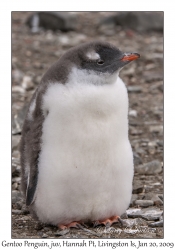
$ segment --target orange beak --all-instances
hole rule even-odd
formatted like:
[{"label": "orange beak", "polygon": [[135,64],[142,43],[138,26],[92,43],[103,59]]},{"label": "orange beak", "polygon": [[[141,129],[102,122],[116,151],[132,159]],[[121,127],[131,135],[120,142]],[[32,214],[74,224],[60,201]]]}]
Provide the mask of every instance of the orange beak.
[{"label": "orange beak", "polygon": [[125,53],[123,59],[122,57],[121,61],[132,61],[137,59],[141,57],[140,56],[138,53]]}]

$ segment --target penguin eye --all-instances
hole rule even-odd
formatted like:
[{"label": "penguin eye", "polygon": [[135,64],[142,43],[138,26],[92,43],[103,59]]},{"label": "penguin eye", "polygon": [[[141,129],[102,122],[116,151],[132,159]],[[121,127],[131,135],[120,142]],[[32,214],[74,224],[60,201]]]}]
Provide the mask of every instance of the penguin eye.
[{"label": "penguin eye", "polygon": [[100,60],[98,61],[97,62],[98,65],[103,65],[104,63],[104,61],[102,60]]}]

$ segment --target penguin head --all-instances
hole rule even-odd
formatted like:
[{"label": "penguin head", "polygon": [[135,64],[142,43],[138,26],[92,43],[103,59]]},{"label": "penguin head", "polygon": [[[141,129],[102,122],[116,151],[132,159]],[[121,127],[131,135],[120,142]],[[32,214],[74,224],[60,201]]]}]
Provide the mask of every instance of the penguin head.
[{"label": "penguin head", "polygon": [[[70,76],[74,78],[79,82],[84,80],[87,81],[93,79],[93,83],[97,85],[97,82],[105,82],[107,78],[113,76],[117,76],[120,70],[126,65],[132,61],[137,59],[141,56],[137,53],[124,53],[112,44],[105,42],[97,41],[85,43],[70,49],[57,61],[45,75],[44,78],[49,78],[47,79],[60,81],[65,84],[68,78],[70,81]],[[71,73],[74,72],[74,74]],[[102,78],[105,77],[105,79]]]},{"label": "penguin head", "polygon": [[126,65],[132,61],[135,60],[141,56],[137,53],[124,53],[121,51],[116,47],[108,43],[100,42],[95,42],[91,43],[83,44],[82,48],[77,51],[77,55],[79,56],[80,68],[104,74],[107,73],[112,74],[118,72]]}]

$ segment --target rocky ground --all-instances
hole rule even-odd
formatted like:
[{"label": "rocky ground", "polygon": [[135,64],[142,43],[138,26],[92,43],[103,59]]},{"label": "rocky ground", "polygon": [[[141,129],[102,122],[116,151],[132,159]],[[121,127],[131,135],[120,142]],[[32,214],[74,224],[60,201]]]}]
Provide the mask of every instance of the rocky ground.
[{"label": "rocky ground", "polygon": [[[142,24],[143,29],[135,28],[131,26],[116,26],[114,21],[103,22],[99,25],[100,20],[118,13],[108,12],[76,12],[69,23],[65,25],[68,32],[60,31],[30,29],[25,23],[27,19],[32,13],[28,12],[13,12],[12,15],[12,238],[163,238],[163,34],[161,30],[151,29],[153,25],[144,29],[144,21]],[[130,206],[124,215],[122,216],[123,224],[117,223],[111,227],[107,228],[101,226],[94,228],[90,226],[74,229],[60,231],[55,227],[41,224],[33,219],[24,203],[20,192],[21,170],[19,160],[20,157],[18,147],[21,134],[21,127],[23,123],[28,102],[30,99],[43,74],[51,64],[57,60],[66,50],[72,46],[95,39],[111,42],[125,52],[137,52],[141,54],[141,58],[123,69],[120,75],[127,85],[129,97],[129,135],[134,154],[135,164],[135,172],[133,186],[133,194]],[[73,30],[69,31],[69,24],[70,22]]]}]

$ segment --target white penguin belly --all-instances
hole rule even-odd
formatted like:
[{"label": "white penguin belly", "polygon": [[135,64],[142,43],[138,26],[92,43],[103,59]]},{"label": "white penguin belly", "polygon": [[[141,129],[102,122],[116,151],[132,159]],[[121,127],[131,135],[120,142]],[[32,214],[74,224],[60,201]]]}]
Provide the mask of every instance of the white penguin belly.
[{"label": "white penguin belly", "polygon": [[[113,99],[113,93],[114,89],[109,87],[101,90],[96,90],[97,86],[77,91],[55,86],[53,95],[51,99],[46,97],[44,106],[48,108],[49,112],[44,122],[43,127],[42,144],[38,167],[39,171],[36,195],[34,206],[35,211],[38,217],[42,222],[54,224],[66,224],[72,221],[81,221],[105,219],[114,215],[120,215],[125,212],[129,204],[132,190],[133,166],[133,159],[132,152],[127,135],[127,117],[122,119],[122,115],[118,114],[115,105],[116,92]],[[95,94],[96,98],[90,99]],[[54,97],[57,92],[57,98]],[[86,91],[90,88],[90,92]]]}]

